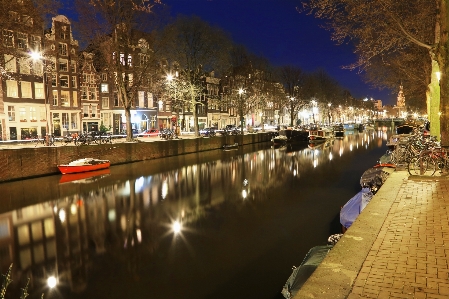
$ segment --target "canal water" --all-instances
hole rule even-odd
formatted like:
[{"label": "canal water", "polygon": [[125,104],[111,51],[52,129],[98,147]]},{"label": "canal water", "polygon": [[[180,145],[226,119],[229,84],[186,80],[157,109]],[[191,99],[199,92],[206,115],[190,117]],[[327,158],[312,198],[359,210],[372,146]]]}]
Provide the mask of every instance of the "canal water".
[{"label": "canal water", "polygon": [[[326,244],[328,236],[340,232],[339,209],[360,190],[359,180],[362,173],[376,163],[386,150],[387,130],[349,134],[319,147],[272,148],[270,144],[251,145],[228,151],[219,150],[116,166],[106,171],[79,175],[58,175],[15,182],[0,184],[0,265],[2,273],[6,273],[11,264],[11,283],[7,290],[7,298],[19,298],[20,290],[28,284],[29,298],[68,298],[131,298],[135,299],[160,298],[215,298],[255,298],[262,299],[283,298],[280,292],[294,265],[298,266],[311,247]],[[52,289],[46,284],[49,279],[57,285]]]}]

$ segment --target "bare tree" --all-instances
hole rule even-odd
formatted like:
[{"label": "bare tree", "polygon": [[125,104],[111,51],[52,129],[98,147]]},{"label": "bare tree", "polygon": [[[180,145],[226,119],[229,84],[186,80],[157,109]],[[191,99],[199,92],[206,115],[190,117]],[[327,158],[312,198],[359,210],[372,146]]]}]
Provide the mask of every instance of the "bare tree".
[{"label": "bare tree", "polygon": [[109,74],[113,81],[119,100],[123,106],[125,112],[127,141],[132,141],[131,110],[135,105],[138,90],[147,89],[156,73],[156,66],[155,55],[152,46],[154,36],[147,31],[152,27],[150,18],[146,18],[160,1],[156,0],[117,0],[113,1],[105,0],[94,0],[88,1],[76,0],[76,6],[79,17],[79,29],[82,40],[89,44],[88,49],[96,53],[98,67]]},{"label": "bare tree", "polygon": [[169,64],[177,64],[179,67],[179,76],[185,81],[186,95],[185,100],[190,107],[193,114],[195,135],[199,137],[198,116],[197,105],[205,105],[201,100],[201,96],[204,88],[203,83],[204,74],[213,71],[220,73],[229,64],[229,53],[231,42],[227,34],[217,27],[213,27],[206,22],[195,16],[191,17],[179,16],[174,23],[167,25],[161,33],[158,43],[158,49],[165,57]]}]

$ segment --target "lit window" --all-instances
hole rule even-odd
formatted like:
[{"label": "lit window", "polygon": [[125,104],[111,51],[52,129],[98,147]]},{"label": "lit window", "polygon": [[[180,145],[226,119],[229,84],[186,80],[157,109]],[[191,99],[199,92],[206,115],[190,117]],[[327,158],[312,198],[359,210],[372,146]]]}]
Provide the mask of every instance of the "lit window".
[{"label": "lit window", "polygon": [[8,117],[9,121],[15,121],[15,107],[13,106],[8,106]]},{"label": "lit window", "polygon": [[61,106],[65,107],[69,107],[70,105],[70,95],[69,91],[61,91],[61,97],[60,102],[61,100]]},{"label": "lit window", "polygon": [[17,71],[16,58],[12,55],[5,54],[4,56],[5,62],[5,70],[8,72],[15,72]]},{"label": "lit window", "polygon": [[32,98],[31,83],[32,82],[21,81],[21,97],[24,98]]},{"label": "lit window", "polygon": [[7,97],[11,97],[16,98],[18,97],[18,88],[17,81],[11,80],[6,80],[7,88]]},{"label": "lit window", "polygon": [[63,87],[69,87],[69,76],[65,76],[64,74],[64,76],[60,76],[60,86]]},{"label": "lit window", "polygon": [[44,85],[45,84],[36,82],[34,83],[35,89],[35,98],[38,99],[43,99],[45,98],[44,93]]},{"label": "lit window", "polygon": [[108,93],[109,91],[108,84],[106,83],[101,83],[101,92],[104,93]]}]

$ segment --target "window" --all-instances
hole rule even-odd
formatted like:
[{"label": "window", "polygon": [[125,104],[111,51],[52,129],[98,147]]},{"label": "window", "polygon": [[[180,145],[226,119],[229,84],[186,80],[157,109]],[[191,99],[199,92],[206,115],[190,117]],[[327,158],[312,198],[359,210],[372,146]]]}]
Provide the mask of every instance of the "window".
[{"label": "window", "polygon": [[64,72],[68,72],[68,61],[64,59],[60,59],[62,60],[59,60],[59,70]]},{"label": "window", "polygon": [[28,49],[28,39],[27,34],[21,33],[17,33],[17,47],[22,50],[24,50]]},{"label": "window", "polygon": [[63,75],[61,75],[60,78],[60,86],[63,87],[67,87],[65,88],[69,87],[69,76]]},{"label": "window", "polygon": [[19,120],[22,121],[27,121],[27,119],[26,108],[24,107],[19,107]]},{"label": "window", "polygon": [[93,84],[97,83],[95,81],[95,75],[93,74],[83,74],[83,81],[86,83]]},{"label": "window", "polygon": [[78,99],[77,95],[77,91],[73,91],[73,102],[72,106],[74,107],[78,107],[78,103],[77,99]]},{"label": "window", "polygon": [[68,130],[69,126],[69,114],[67,113],[61,113],[62,119],[61,118],[62,127],[67,130]]},{"label": "window", "polygon": [[61,31],[60,34],[60,39],[67,39],[68,36],[66,32],[65,31]]},{"label": "window", "polygon": [[152,93],[148,92],[147,93],[148,106],[149,108],[154,107],[153,98],[153,97]]},{"label": "window", "polygon": [[44,85],[45,84],[36,82],[34,83],[35,91],[35,98],[38,99],[43,99],[45,98],[44,89]]},{"label": "window", "polygon": [[102,73],[101,76],[102,81],[107,81],[107,74],[106,73]]},{"label": "window", "polygon": [[76,73],[76,62],[75,61],[71,61],[71,71],[72,73]]},{"label": "window", "polygon": [[91,108],[91,117],[96,117],[97,113],[97,105],[92,105]]},{"label": "window", "polygon": [[67,56],[67,44],[63,43],[59,43],[58,48],[59,54],[65,56]]},{"label": "window", "polygon": [[11,97],[16,98],[18,97],[18,90],[17,81],[11,80],[6,80],[7,90],[7,97]]},{"label": "window", "polygon": [[15,107],[13,106],[8,106],[8,117],[9,121],[15,121]]},{"label": "window", "polygon": [[3,32],[3,45],[7,47],[14,47],[14,32],[12,30],[8,30],[4,29]]},{"label": "window", "polygon": [[72,76],[72,88],[76,88],[77,87],[77,83],[76,76]]},{"label": "window", "polygon": [[159,110],[162,111],[163,111],[163,101],[160,100],[159,103]]},{"label": "window", "polygon": [[71,113],[71,129],[77,129],[78,127],[77,123],[79,122],[77,122],[78,118],[78,113]]},{"label": "window", "polygon": [[56,75],[53,74],[52,77],[52,87],[56,87],[57,86],[57,82]]},{"label": "window", "polygon": [[111,126],[111,120],[110,113],[101,113],[101,120],[104,126],[107,127],[107,128]]},{"label": "window", "polygon": [[141,67],[142,65],[142,67],[146,65],[147,65],[149,58],[148,60],[148,55],[140,53],[139,56],[139,62]]},{"label": "window", "polygon": [[107,97],[102,97],[102,108],[107,108],[105,109],[109,108],[109,98]]},{"label": "window", "polygon": [[5,54],[4,56],[5,62],[5,70],[8,72],[15,72],[17,71],[16,58],[12,55]]},{"label": "window", "polygon": [[70,107],[70,95],[69,91],[61,91],[61,97],[60,102],[61,100],[61,106],[66,107]]},{"label": "window", "polygon": [[130,66],[131,68],[132,64],[132,55],[130,54],[128,54],[128,61],[127,59],[128,66]]},{"label": "window", "polygon": [[58,92],[57,90],[53,90],[53,106],[57,106],[58,104]]},{"label": "window", "polygon": [[95,101],[96,99],[97,101],[96,94],[96,89],[95,87],[91,87],[90,89],[89,87],[89,100]]},{"label": "window", "polygon": [[129,74],[128,75],[128,85],[131,86],[133,85],[133,74],[131,73]]},{"label": "window", "polygon": [[39,107],[39,118],[41,121],[45,121],[46,119],[46,112],[45,107]]},{"label": "window", "polygon": [[24,98],[32,98],[31,83],[32,82],[21,81],[21,97]]},{"label": "window", "polygon": [[165,107],[165,111],[168,112],[172,111],[171,110],[171,106],[170,103],[166,103]]},{"label": "window", "polygon": [[120,63],[123,65],[125,65],[125,56],[122,52],[120,55]]},{"label": "window", "polygon": [[30,48],[35,52],[40,52],[41,50],[41,37],[39,36],[32,35],[30,39]]},{"label": "window", "polygon": [[30,120],[33,121],[37,121],[37,114],[36,107],[30,107]]},{"label": "window", "polygon": [[114,97],[114,107],[118,107],[120,105],[118,95],[117,91],[116,93],[115,91],[113,95]]},{"label": "window", "polygon": [[139,104],[138,104],[140,108],[144,107],[144,98],[145,92],[143,91],[138,91],[138,98]]},{"label": "window", "polygon": [[109,92],[108,85],[107,83],[101,83],[101,92],[103,93],[107,93]]},{"label": "window", "polygon": [[82,100],[86,100],[88,99],[87,90],[88,90],[86,86],[83,86],[81,89],[81,98]]},{"label": "window", "polygon": [[32,70],[33,74],[38,75],[40,75],[39,76],[43,74],[43,65],[42,61],[38,60],[34,60],[32,63]]},{"label": "window", "polygon": [[89,105],[83,105],[83,117],[88,117],[89,115]]},{"label": "window", "polygon": [[26,58],[21,58],[19,59],[20,69],[20,73],[23,74],[30,74],[31,69],[30,66],[30,61]]}]

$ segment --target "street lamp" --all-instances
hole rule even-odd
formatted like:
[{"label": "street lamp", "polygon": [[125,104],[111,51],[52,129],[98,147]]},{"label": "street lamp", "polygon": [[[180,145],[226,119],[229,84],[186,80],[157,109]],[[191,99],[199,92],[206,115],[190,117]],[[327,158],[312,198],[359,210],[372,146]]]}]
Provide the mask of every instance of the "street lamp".
[{"label": "street lamp", "polygon": [[48,117],[49,119],[48,110],[48,95],[47,76],[47,72],[46,68],[47,66],[44,57],[38,52],[31,51],[29,54],[32,60],[35,61],[39,61],[43,63],[43,81],[44,93],[45,109],[46,127],[46,131],[45,142],[46,146],[49,146],[49,126]]},{"label": "street lamp", "polygon": [[331,123],[331,116],[330,109],[332,104],[330,103],[328,103],[328,107],[329,107],[328,111],[329,125],[330,127]]}]

